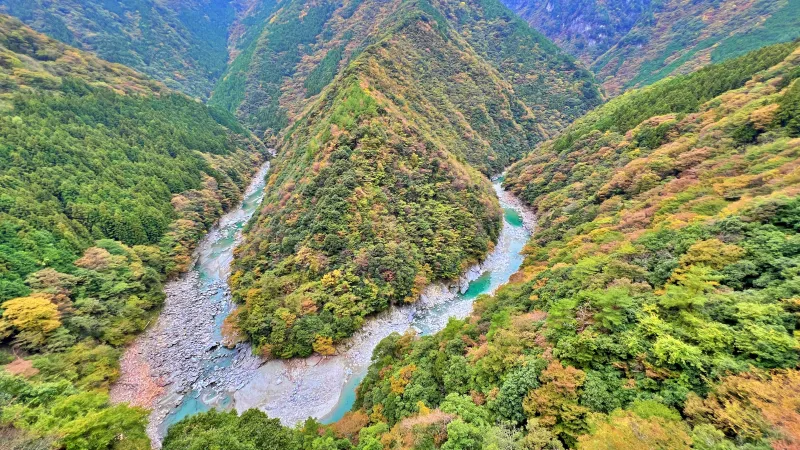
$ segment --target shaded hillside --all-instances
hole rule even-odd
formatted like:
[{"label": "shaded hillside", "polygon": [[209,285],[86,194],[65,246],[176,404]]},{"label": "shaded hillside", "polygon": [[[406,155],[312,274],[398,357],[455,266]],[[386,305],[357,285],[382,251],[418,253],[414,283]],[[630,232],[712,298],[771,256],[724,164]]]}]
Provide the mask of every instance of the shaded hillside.
[{"label": "shaded hillside", "polygon": [[553,0],[506,0],[505,3],[531,24],[590,66],[610,95],[617,95],[632,87],[647,85],[671,75],[690,72],[710,63],[716,63],[774,43],[789,41],[800,36],[800,0],[753,0],[744,2],[733,0],[669,0],[658,2],[647,0],[617,0],[602,2],[591,0],[577,2]]},{"label": "shaded hillside", "polygon": [[203,98],[208,96],[216,80],[225,70],[228,60],[228,43],[229,29],[238,28],[237,37],[246,38],[246,25],[240,22],[243,16],[256,15],[260,21],[275,5],[270,1],[249,2],[245,0],[194,0],[188,1],[122,0],[99,1],[83,0],[0,0],[0,11],[17,17],[37,30],[65,43],[96,54],[101,58],[137,69],[163,82],[169,87]]},{"label": "shaded hillside", "polygon": [[5,93],[61,90],[63,78],[78,78],[94,87],[105,87],[121,94],[159,94],[169,92],[164,85],[122,65],[110,63],[97,57],[56,41],[44,35],[35,32],[18,20],[4,15],[0,15],[0,81],[0,90]]},{"label": "shaded hillside", "polygon": [[220,445],[230,439],[259,448],[278,441],[282,448],[395,449],[616,449],[663,448],[748,449],[795,448],[799,442],[798,308],[800,255],[800,166],[800,48],[786,43],[629,93],[592,112],[509,170],[507,185],[535,205],[542,219],[520,272],[494,296],[480,296],[468,320],[452,320],[444,330],[432,336],[393,335],[381,342],[373,354],[373,365],[359,387],[353,412],[328,427],[311,420],[292,430],[260,412],[199,414],[172,427],[165,442],[165,450]]},{"label": "shaded hillside", "polygon": [[529,23],[534,28],[542,32],[562,48],[577,57],[588,66],[621,40],[640,19],[651,11],[653,0],[616,0],[608,1],[586,0],[579,1],[571,0],[503,0],[504,4]]},{"label": "shaded hillside", "polygon": [[125,448],[150,448],[144,432],[145,411],[110,404],[105,390],[118,375],[119,349],[145,328],[164,299],[162,284],[168,275],[187,268],[194,245],[221,213],[240,199],[246,181],[266,155],[266,150],[226,113],[211,111],[195,100],[176,93],[130,69],[106,62],[44,36],[6,16],[0,16],[0,205],[0,366],[0,427],[4,439],[22,448],[45,448],[55,441],[57,448],[117,448],[114,442],[125,442]]},{"label": "shaded hillside", "polygon": [[757,0],[742,2],[733,0],[692,2],[683,0],[670,0],[644,20],[640,20],[627,36],[608,52],[593,63],[592,67],[610,94],[617,94],[628,88],[650,84],[670,75],[689,72],[712,62],[718,62],[776,42],[790,41],[800,36],[800,0]]},{"label": "shaded hillside", "polygon": [[[308,103],[307,99],[316,95],[367,46],[373,44],[391,24],[385,21],[404,3],[398,0],[385,2],[352,0],[343,4],[320,0],[311,2],[292,1],[282,6],[265,27],[260,37],[235,60],[216,88],[211,103],[233,112],[252,128],[277,134],[300,115]],[[545,38],[528,27],[495,0],[475,0],[467,3],[435,2],[428,7],[457,31],[471,48],[462,51],[473,53],[478,65],[482,61],[488,63],[528,109],[514,107],[511,113],[515,121],[535,120],[537,127],[525,127],[526,139],[536,140],[564,126],[588,108],[599,103],[600,99],[590,75]]]}]

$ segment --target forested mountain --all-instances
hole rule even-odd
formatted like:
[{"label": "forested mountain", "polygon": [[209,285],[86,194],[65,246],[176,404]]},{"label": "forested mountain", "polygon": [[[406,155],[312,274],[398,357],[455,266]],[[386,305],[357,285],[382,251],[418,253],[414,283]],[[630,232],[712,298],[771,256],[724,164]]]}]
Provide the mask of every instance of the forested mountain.
[{"label": "forested mountain", "polygon": [[239,200],[244,184],[266,155],[266,149],[225,112],[209,110],[200,103],[120,65],[106,62],[37,33],[11,17],[0,16],[0,267],[0,342],[13,345],[14,354],[0,350],[0,364],[6,365],[0,376],[0,439],[14,448],[109,448],[116,441],[133,448],[147,448],[149,442],[144,433],[145,411],[109,405],[106,389],[118,375],[119,348],[144,328],[164,299],[162,285],[168,274],[185,269],[196,242],[220,214]]},{"label": "forested mountain", "polygon": [[528,22],[531,26],[545,34],[563,49],[576,56],[588,66],[623,38],[641,18],[652,11],[654,2],[650,0],[612,0],[608,1],[588,0],[503,0],[503,3]]},{"label": "forested mountain", "polygon": [[0,0],[0,11],[17,17],[35,29],[65,43],[86,51],[90,51],[109,61],[120,63],[141,71],[163,82],[169,87],[203,98],[207,97],[219,76],[226,70],[230,52],[234,54],[239,45],[245,45],[259,26],[274,9],[276,3],[271,0],[112,0],[104,1],[80,0]]},{"label": "forested mountain", "polygon": [[[243,304],[238,316],[240,329],[266,354],[284,357],[331,351],[330,344],[351,335],[369,314],[386,309],[390,304],[416,301],[422,288],[434,280],[458,278],[465,268],[481,259],[497,239],[501,214],[486,175],[496,173],[564,122],[600,100],[590,75],[494,0],[457,4],[407,0],[391,3],[368,1],[340,6],[327,3],[291,2],[274,17],[254,52],[242,55],[248,65],[235,64],[222,85],[236,87],[231,77],[244,75],[244,96],[238,111],[252,126],[275,129],[286,125],[291,114],[300,114],[282,137],[263,208],[238,252],[231,281],[235,299]],[[298,50],[269,52],[276,44]],[[236,72],[242,68],[260,67],[257,73]],[[294,78],[281,77],[298,69]],[[221,102],[219,89],[212,100]],[[322,91],[307,102],[304,97]]]},{"label": "forested mountain", "polygon": [[580,1],[556,0],[504,0],[506,4],[531,24],[591,67],[610,95],[616,95],[632,87],[647,85],[671,75],[689,72],[705,65],[722,61],[773,43],[789,41],[800,36],[800,0],[756,0],[743,2],[736,0],[612,0],[608,1],[586,0]]},{"label": "forested mountain", "polygon": [[[265,359],[330,355],[373,314],[417,299],[427,284],[455,279],[494,248],[503,214],[489,180],[510,165],[503,184],[536,211],[538,223],[520,271],[493,295],[478,297],[471,315],[430,336],[393,334],[378,345],[351,412],[334,424],[286,427],[259,411],[201,413],[170,428],[164,449],[328,450],[431,449],[647,449],[768,450],[800,447],[800,40],[800,0],[506,0],[508,5],[566,49],[562,50],[497,0],[0,0],[0,9],[23,20],[0,14],[0,446],[16,449],[124,450],[149,448],[145,410],[109,403],[108,386],[118,378],[121,349],[155,317],[164,299],[163,282],[188,268],[194,246],[218,217],[241,198],[244,185],[269,154],[260,137],[277,147],[261,207],[245,229],[228,281],[238,306],[225,323],[226,341],[248,340]],[[614,98],[605,104],[597,82],[590,66]],[[190,403],[202,393],[179,391]]]},{"label": "forested mountain", "polygon": [[[255,130],[277,133],[302,115],[310,97],[314,97],[367,48],[386,36],[385,32],[392,24],[387,19],[396,17],[403,1],[368,1],[352,0],[344,3],[322,0],[309,2],[294,0],[282,6],[261,32],[232,64],[214,91],[211,103],[227,109]],[[488,64],[505,91],[513,92],[520,105],[504,105],[516,122],[535,121],[537,125],[522,128],[520,139],[537,140],[562,127],[600,100],[590,75],[544,37],[532,30],[496,1],[473,1],[458,3],[443,1],[432,2],[430,13],[439,16],[437,24],[452,28],[464,42],[463,53],[477,64]],[[419,62],[423,69],[427,60]]]},{"label": "forested mountain", "polygon": [[214,443],[235,442],[259,448],[308,449],[553,449],[566,448],[599,449],[750,449],[795,448],[800,441],[798,407],[800,400],[797,341],[800,252],[800,177],[800,50],[798,42],[774,46],[618,97],[584,117],[511,168],[505,183],[535,207],[541,219],[522,270],[494,296],[480,296],[469,319],[453,321],[435,336],[393,335],[376,347],[369,373],[360,386],[354,410],[334,425],[322,426],[311,420],[296,429],[285,428],[259,411],[200,414],[171,428],[164,449],[204,448]]},{"label": "forested mountain", "polygon": [[[226,79],[217,85],[215,103],[234,112],[256,130],[277,132],[299,115],[305,103],[299,100],[315,95],[349,59],[367,44],[384,17],[396,9],[398,1],[376,2],[335,2],[327,0],[277,2],[273,0],[112,0],[100,2],[91,0],[0,0],[0,11],[14,15],[36,29],[66,43],[94,53],[107,60],[128,65],[189,94],[206,99],[223,73]],[[800,0],[604,0],[503,0],[505,5],[595,72],[609,94],[616,95],[630,88],[650,84],[670,75],[685,73],[773,43],[788,41],[800,36]],[[463,35],[476,48],[494,48],[485,44],[495,38],[494,33],[506,34],[508,28],[502,21],[495,21],[473,35]],[[468,19],[460,2],[439,2],[452,18],[474,31],[474,19]],[[555,53],[543,40],[539,49],[515,54],[535,59]],[[509,67],[503,72],[516,88],[521,80]]]}]

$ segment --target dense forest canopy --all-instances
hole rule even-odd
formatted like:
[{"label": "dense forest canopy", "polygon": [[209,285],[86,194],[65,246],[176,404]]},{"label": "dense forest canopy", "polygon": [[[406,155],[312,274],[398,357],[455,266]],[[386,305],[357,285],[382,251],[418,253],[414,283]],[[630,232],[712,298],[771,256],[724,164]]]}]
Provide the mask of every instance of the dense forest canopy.
[{"label": "dense forest canopy", "polygon": [[36,33],[7,16],[0,16],[0,110],[0,341],[13,346],[13,353],[0,349],[0,364],[9,364],[0,375],[0,419],[1,435],[16,445],[54,445],[72,448],[109,448],[120,436],[134,448],[147,447],[144,411],[122,406],[110,406],[106,391],[118,374],[119,348],[144,328],[164,299],[162,285],[167,275],[186,269],[194,245],[220,214],[239,200],[245,183],[267,152],[225,112],[214,111],[131,70],[108,63]]},{"label": "dense forest canopy", "polygon": [[235,442],[269,449],[273,438],[287,449],[560,449],[657,448],[750,449],[793,448],[800,438],[796,427],[800,402],[797,331],[800,249],[798,154],[800,150],[800,43],[789,43],[766,48],[731,61],[629,93],[596,110],[510,168],[505,183],[535,207],[541,219],[521,271],[493,296],[480,296],[469,319],[453,321],[435,336],[392,335],[375,348],[371,369],[360,385],[355,406],[343,419],[327,427],[311,419],[293,429],[280,426],[261,412],[200,414],[173,427],[164,443],[167,450]]},{"label": "dense forest canopy", "polygon": [[229,0],[197,0],[173,2],[150,0],[110,0],[102,2],[87,0],[0,0],[0,11],[18,18],[37,30],[76,48],[93,52],[103,59],[131,67],[164,82],[169,87],[200,97],[207,97],[214,83],[224,70],[228,59],[228,42],[229,28],[237,19],[237,11]]}]

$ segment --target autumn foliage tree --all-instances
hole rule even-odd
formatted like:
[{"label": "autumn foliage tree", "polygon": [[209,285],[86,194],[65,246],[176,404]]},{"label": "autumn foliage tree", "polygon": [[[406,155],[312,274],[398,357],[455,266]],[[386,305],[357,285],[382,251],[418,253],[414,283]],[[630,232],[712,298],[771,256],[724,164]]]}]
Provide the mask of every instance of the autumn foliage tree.
[{"label": "autumn foliage tree", "polygon": [[[3,310],[0,328],[5,328],[7,335],[15,334],[15,342],[24,348],[34,350],[42,346],[50,334],[61,326],[60,314],[50,295],[44,294],[35,294],[28,297],[16,298],[5,302],[0,306]],[[14,330],[9,330],[12,326]]]}]

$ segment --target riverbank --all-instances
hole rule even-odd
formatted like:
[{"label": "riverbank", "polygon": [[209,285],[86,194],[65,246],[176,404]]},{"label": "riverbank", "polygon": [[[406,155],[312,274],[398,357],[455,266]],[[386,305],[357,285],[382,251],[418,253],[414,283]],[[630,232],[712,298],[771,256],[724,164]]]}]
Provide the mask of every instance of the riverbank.
[{"label": "riverbank", "polygon": [[473,300],[479,295],[492,293],[518,269],[522,262],[520,253],[535,225],[534,216],[511,194],[503,190],[496,179],[494,187],[504,211],[504,224],[496,246],[483,262],[472,267],[457,281],[428,285],[417,303],[388,310],[373,317],[348,341],[338,346],[336,356],[264,361],[252,354],[250,346],[245,343],[230,349],[220,346],[222,322],[233,308],[227,283],[233,251],[240,239],[240,230],[252,215],[263,197],[265,167],[252,184],[241,207],[225,215],[199,245],[195,263],[190,271],[166,286],[167,300],[159,320],[127,350],[122,361],[122,376],[112,390],[113,401],[125,401],[151,409],[148,432],[155,448],[159,447],[168,427],[186,416],[213,408],[234,408],[240,412],[250,408],[258,408],[287,425],[293,425],[310,417],[334,421],[352,406],[356,386],[368,369],[373,349],[380,341],[393,332],[403,333],[411,329],[423,334],[434,333],[445,326],[450,317],[463,318],[470,313]]},{"label": "riverbank", "polygon": [[[190,271],[165,284],[166,300],[157,320],[126,349],[120,362],[121,375],[109,392],[113,403],[128,403],[151,410],[147,432],[155,447],[159,447],[162,436],[162,423],[172,410],[184,401],[184,394],[198,388],[201,376],[211,361],[232,357],[224,351],[240,354],[239,359],[252,359],[257,366],[261,363],[251,355],[249,349],[239,348],[232,351],[220,348],[220,318],[229,314],[230,296],[226,282],[232,255],[226,248],[234,246],[240,238],[240,231],[263,199],[265,178],[270,166],[268,161],[257,171],[245,192],[242,203],[224,215],[200,242],[195,253],[195,261]],[[238,366],[249,367],[239,361]]]},{"label": "riverbank", "polygon": [[344,388],[352,389],[368,370],[373,350],[381,340],[395,332],[402,333],[412,329],[421,334],[435,333],[444,327],[451,317],[464,318],[471,312],[473,300],[480,294],[491,294],[517,270],[523,261],[520,252],[535,227],[535,217],[510,193],[502,189],[498,180],[494,185],[503,210],[512,210],[520,216],[521,224],[512,224],[506,218],[496,246],[483,262],[472,267],[458,280],[448,283],[435,283],[427,287],[416,304],[391,309],[373,317],[348,341],[338,346],[336,356],[269,361],[254,372],[251,380],[233,394],[233,406],[240,412],[253,408],[261,409],[271,417],[280,419],[283,424],[291,426],[310,417],[334,420],[350,409],[355,396]]}]

